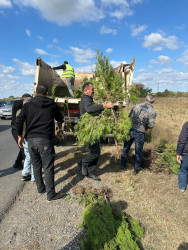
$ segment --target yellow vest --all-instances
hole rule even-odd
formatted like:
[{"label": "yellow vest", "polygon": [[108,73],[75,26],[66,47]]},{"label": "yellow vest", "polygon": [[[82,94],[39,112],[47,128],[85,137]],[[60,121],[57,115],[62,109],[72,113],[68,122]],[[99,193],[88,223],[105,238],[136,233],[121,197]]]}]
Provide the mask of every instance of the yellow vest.
[{"label": "yellow vest", "polygon": [[62,72],[62,77],[64,78],[71,77],[75,78],[74,70],[73,67],[68,64],[65,64],[66,68],[66,70]]}]

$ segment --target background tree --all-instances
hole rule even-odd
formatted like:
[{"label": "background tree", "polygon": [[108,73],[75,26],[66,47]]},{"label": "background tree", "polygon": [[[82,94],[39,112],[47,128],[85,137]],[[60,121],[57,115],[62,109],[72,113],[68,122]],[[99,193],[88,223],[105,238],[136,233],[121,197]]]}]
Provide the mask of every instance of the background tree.
[{"label": "background tree", "polygon": [[139,83],[135,84],[134,85],[139,92],[139,97],[144,98],[149,94],[153,93],[152,92],[152,89],[144,86],[143,84]]},{"label": "background tree", "polygon": [[[127,109],[124,105],[114,107],[116,108],[112,109],[107,109],[97,116],[93,116],[87,113],[82,116],[81,120],[75,127],[75,134],[77,137],[79,144],[84,145],[90,144],[94,144],[102,138],[106,138],[108,134],[113,134],[115,142],[116,148],[116,158],[119,158],[120,154],[120,149],[118,143],[122,143],[124,140],[129,138],[129,131],[131,127],[131,122],[129,116],[128,118],[129,113]],[[121,76],[116,73],[110,63],[109,58],[103,55],[98,49],[96,59],[97,59],[96,66],[96,77],[92,80],[95,90],[95,94],[94,98],[96,103],[113,102],[122,102],[128,98],[128,93],[127,89],[123,89],[123,80]],[[130,100],[135,101],[137,100],[138,92],[134,86],[129,89],[129,96]]]}]

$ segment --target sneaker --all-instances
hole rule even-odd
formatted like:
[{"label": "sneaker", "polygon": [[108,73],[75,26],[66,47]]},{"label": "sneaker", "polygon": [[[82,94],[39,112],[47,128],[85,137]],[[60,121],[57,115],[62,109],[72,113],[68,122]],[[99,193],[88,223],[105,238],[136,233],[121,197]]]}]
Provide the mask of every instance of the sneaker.
[{"label": "sneaker", "polygon": [[13,168],[19,169],[23,169],[23,167],[22,163],[16,163],[16,161],[13,165]]},{"label": "sneaker", "polygon": [[25,181],[30,180],[31,180],[31,175],[27,175],[29,176],[22,176],[21,180]]},{"label": "sneaker", "polygon": [[101,179],[97,176],[95,174],[89,173],[88,177],[96,181],[101,181]]},{"label": "sneaker", "polygon": [[63,198],[64,198],[68,195],[65,193],[55,193],[55,195],[51,198],[47,198],[47,201],[51,201],[56,200]]}]

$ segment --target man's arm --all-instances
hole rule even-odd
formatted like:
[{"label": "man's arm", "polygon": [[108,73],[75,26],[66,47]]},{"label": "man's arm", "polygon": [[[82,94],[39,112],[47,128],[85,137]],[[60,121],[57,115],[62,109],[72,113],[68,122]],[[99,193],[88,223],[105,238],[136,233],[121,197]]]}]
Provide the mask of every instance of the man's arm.
[{"label": "man's arm", "polygon": [[16,122],[16,127],[18,135],[18,144],[20,148],[23,148],[23,145],[24,139],[22,135],[23,131],[23,125],[26,119],[26,105],[23,105],[23,106],[19,115],[18,117],[17,115]]},{"label": "man's arm", "polygon": [[103,111],[104,109],[102,104],[100,104],[94,105],[92,101],[92,99],[91,101],[88,97],[88,99],[85,99],[84,102],[84,108],[85,112],[90,113],[88,114],[98,112],[100,111]]},{"label": "man's arm", "polygon": [[147,128],[151,128],[150,129],[154,127],[156,118],[156,113],[154,110],[150,115],[149,113],[148,125],[147,123]]},{"label": "man's arm", "polygon": [[26,117],[26,105],[23,105],[23,106],[19,115],[19,116],[16,117],[16,128],[18,135],[18,146],[21,148],[23,148],[24,139],[22,135],[23,131],[23,125],[25,121]]},{"label": "man's arm", "polygon": [[53,67],[53,70],[60,69],[61,69],[65,70],[66,68],[65,64],[62,64],[62,65],[55,67]]},{"label": "man's arm", "polygon": [[133,110],[135,106],[131,109],[131,110],[129,114],[129,117],[131,117],[133,112]]},{"label": "man's arm", "polygon": [[114,104],[112,102],[109,102],[104,104],[103,105],[104,110],[106,108],[114,108]]},{"label": "man's arm", "polygon": [[181,131],[179,137],[177,145],[177,155],[180,155],[181,156],[183,152],[184,147],[188,140],[188,123],[185,123],[183,126]]},{"label": "man's arm", "polygon": [[178,155],[177,154],[176,159],[179,165],[180,164],[181,164],[182,159],[182,155]]}]

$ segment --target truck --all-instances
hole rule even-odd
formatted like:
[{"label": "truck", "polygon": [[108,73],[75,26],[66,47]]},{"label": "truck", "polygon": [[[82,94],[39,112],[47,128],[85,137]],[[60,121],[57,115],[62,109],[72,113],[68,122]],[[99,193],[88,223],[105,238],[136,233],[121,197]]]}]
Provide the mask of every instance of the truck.
[{"label": "truck", "polygon": [[[80,115],[79,104],[82,98],[72,98],[69,93],[68,89],[66,85],[66,79],[62,78],[62,71],[60,70],[57,71],[52,69],[52,67],[46,63],[39,57],[36,60],[36,70],[34,86],[34,97],[36,93],[36,87],[41,84],[45,84],[48,88],[48,96],[55,96],[54,102],[55,101],[59,107],[61,112],[64,117],[64,121],[62,125],[56,123],[56,137],[60,139],[64,139],[68,135],[73,135],[74,127],[80,119]],[[131,63],[132,64],[122,64],[113,70],[117,73],[123,77],[123,91],[128,91],[130,86],[132,85],[134,69],[135,61],[133,57]],[[94,73],[79,73],[75,72],[75,87],[79,89],[81,81],[86,77],[89,80],[94,77]],[[127,102],[124,100],[124,104]],[[114,104],[117,105],[119,104]]]}]

